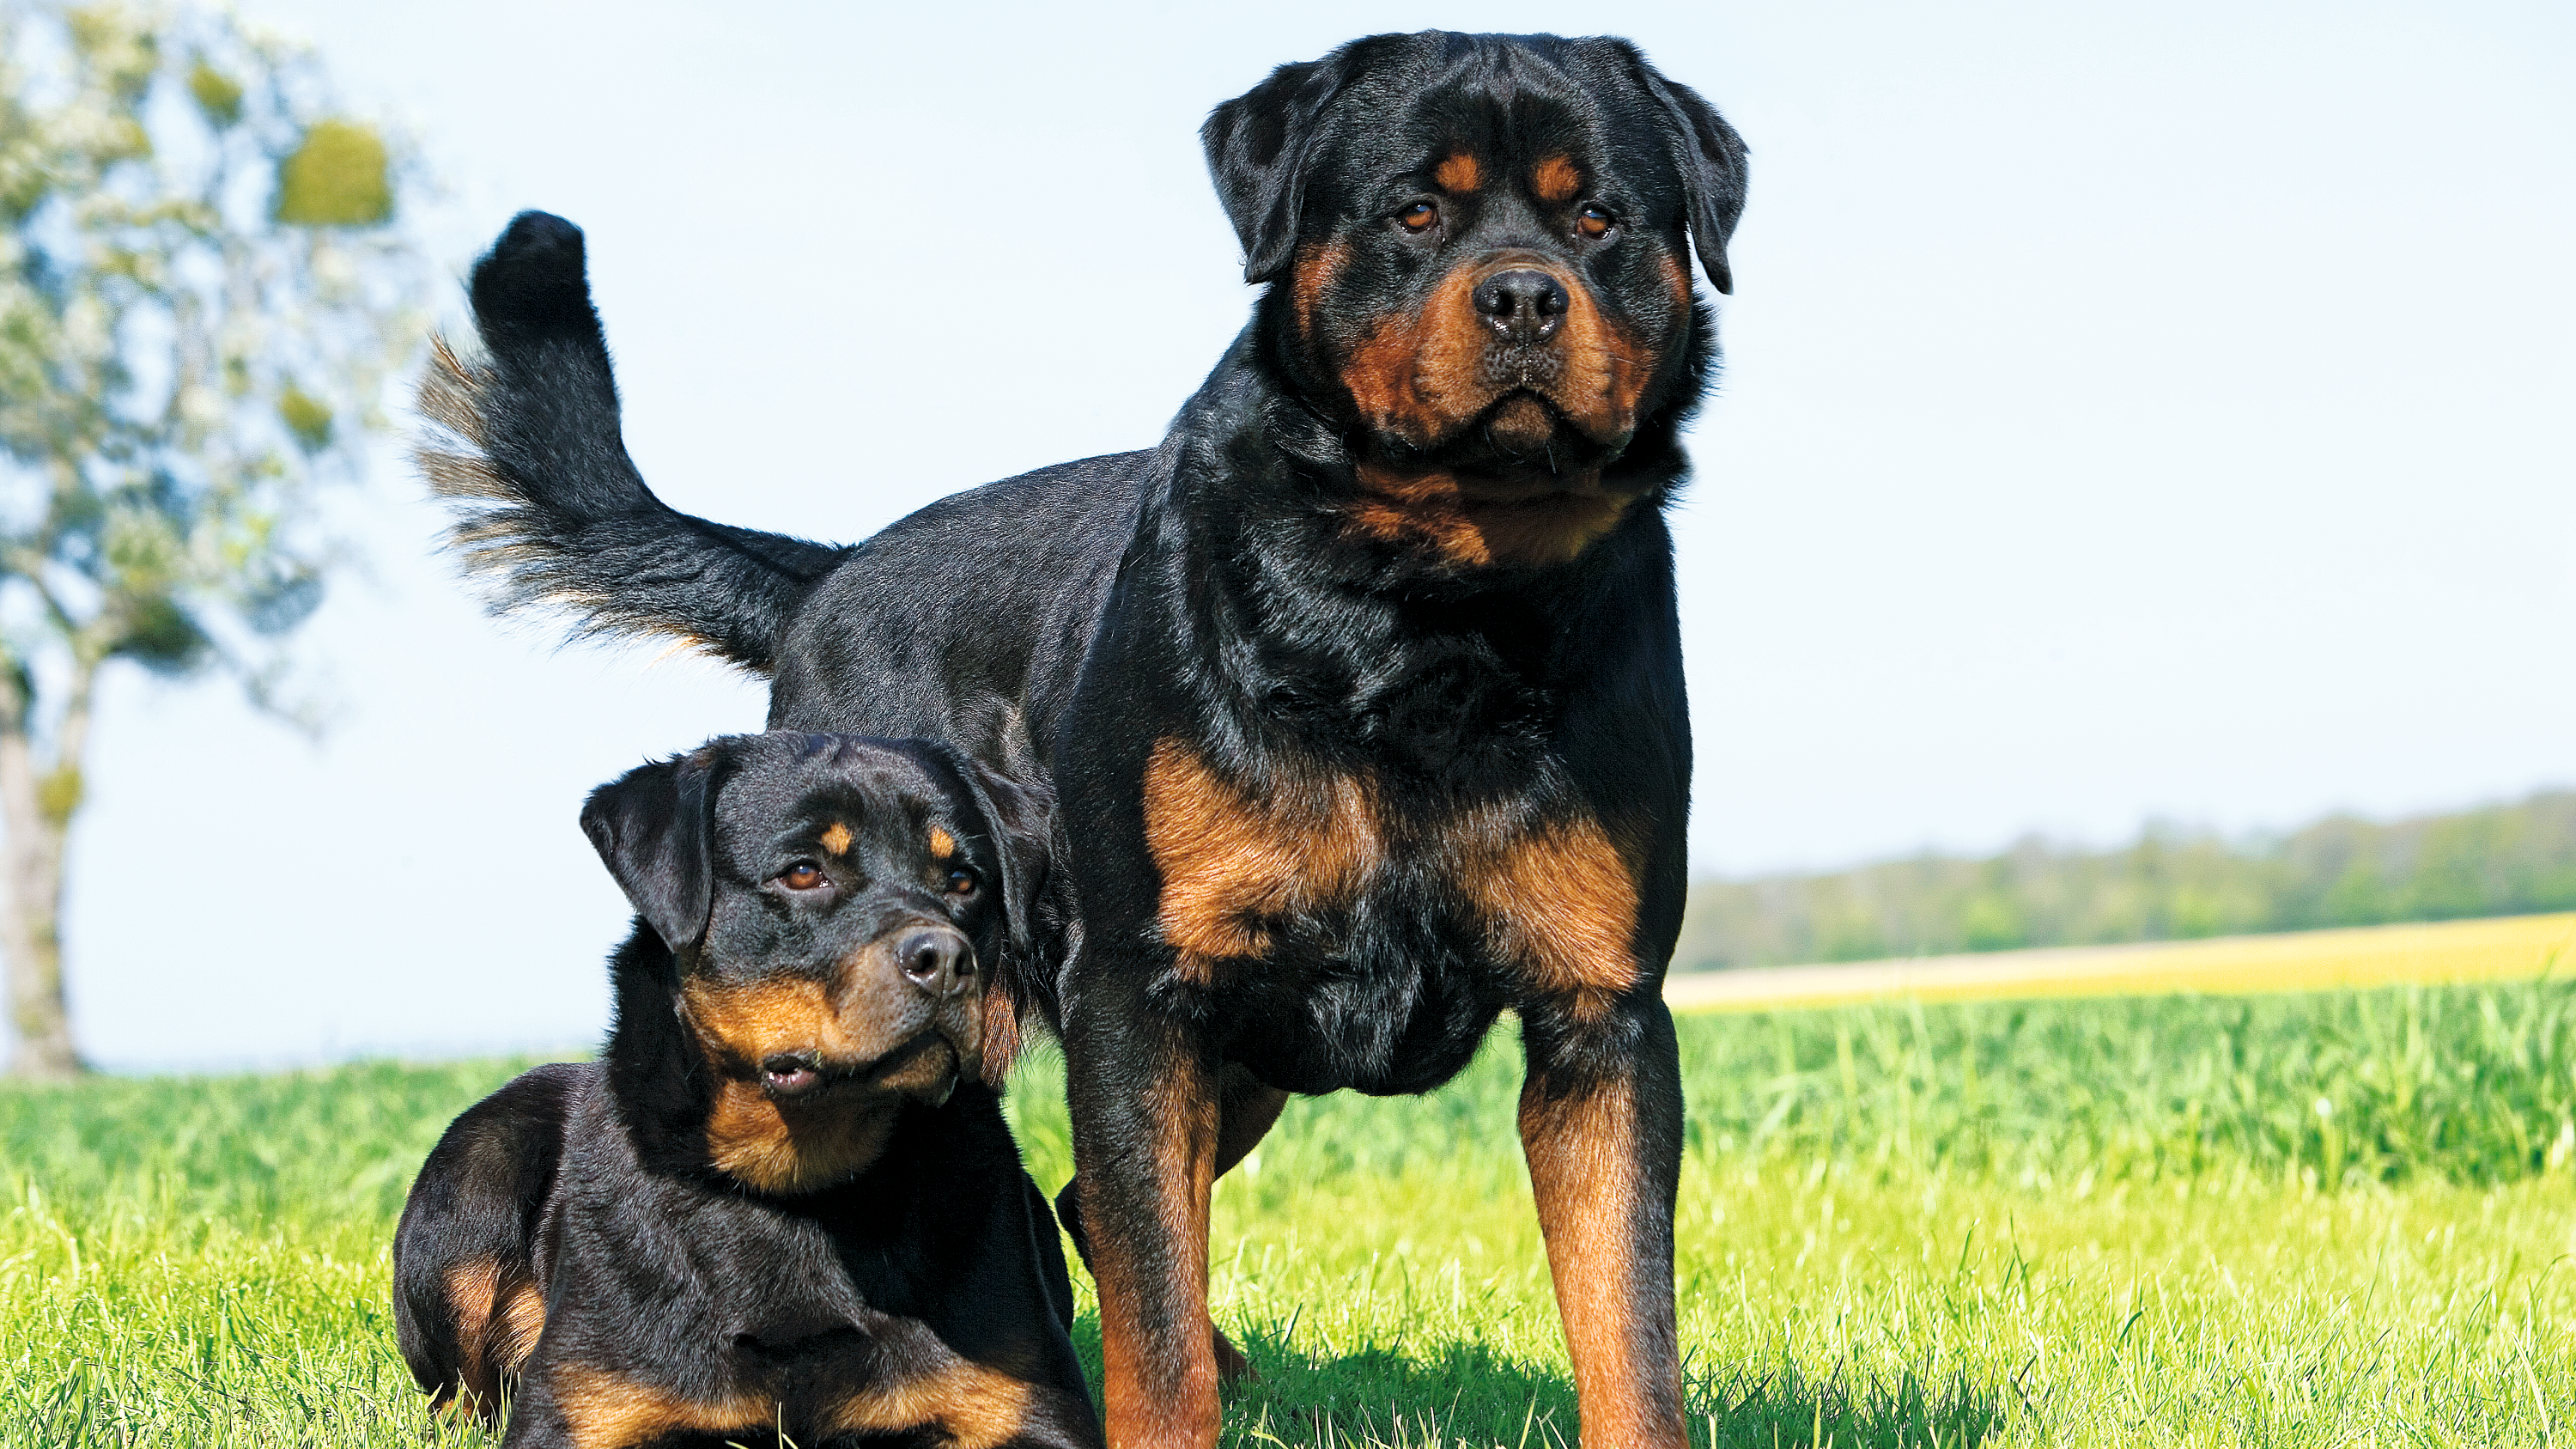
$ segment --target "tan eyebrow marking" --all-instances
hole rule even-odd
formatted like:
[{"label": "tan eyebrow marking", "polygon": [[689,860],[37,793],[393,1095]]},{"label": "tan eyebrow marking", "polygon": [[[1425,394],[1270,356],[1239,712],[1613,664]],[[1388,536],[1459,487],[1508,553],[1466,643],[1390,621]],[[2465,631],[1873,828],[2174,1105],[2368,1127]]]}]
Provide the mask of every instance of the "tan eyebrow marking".
[{"label": "tan eyebrow marking", "polygon": [[1456,193],[1476,191],[1482,178],[1480,164],[1474,156],[1462,152],[1450,155],[1439,163],[1434,171],[1435,182],[1445,191]]},{"label": "tan eyebrow marking", "polygon": [[935,825],[929,830],[928,843],[933,854],[942,857],[950,857],[957,854],[959,849],[957,840],[944,828]]},{"label": "tan eyebrow marking", "polygon": [[836,821],[820,834],[820,843],[826,851],[836,855],[847,853],[854,837],[847,825]]},{"label": "tan eyebrow marking", "polygon": [[1581,188],[1581,174],[1568,156],[1559,154],[1541,160],[1532,170],[1531,183],[1533,192],[1539,199],[1553,203],[1562,202],[1572,198]]}]

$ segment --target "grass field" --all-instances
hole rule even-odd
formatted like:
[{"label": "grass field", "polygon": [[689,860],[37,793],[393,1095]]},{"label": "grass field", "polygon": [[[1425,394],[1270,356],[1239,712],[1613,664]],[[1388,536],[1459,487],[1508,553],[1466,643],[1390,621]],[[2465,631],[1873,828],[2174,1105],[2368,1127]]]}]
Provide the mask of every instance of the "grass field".
[{"label": "grass field", "polygon": [[[1695,1442],[1750,1446],[2551,1444],[2569,1438],[2576,1375],[2576,986],[2548,982],[2273,995],[1871,1005],[1682,1018],[1691,1115],[1679,1228],[1681,1299]],[[0,1089],[0,1443],[49,1446],[481,1443],[430,1423],[391,1348],[387,1240],[410,1174],[447,1118],[520,1064],[483,1063]],[[1429,1100],[1304,1100],[1218,1197],[1214,1301],[1265,1377],[1229,1404],[1228,1443],[1248,1445],[1569,1444],[1575,1423],[1552,1302],[1511,1126],[1517,1073],[1509,1027],[1462,1080]],[[1012,1105],[1034,1172],[1050,1188],[1069,1170],[1057,1063],[1043,1054],[1026,1063]]]}]

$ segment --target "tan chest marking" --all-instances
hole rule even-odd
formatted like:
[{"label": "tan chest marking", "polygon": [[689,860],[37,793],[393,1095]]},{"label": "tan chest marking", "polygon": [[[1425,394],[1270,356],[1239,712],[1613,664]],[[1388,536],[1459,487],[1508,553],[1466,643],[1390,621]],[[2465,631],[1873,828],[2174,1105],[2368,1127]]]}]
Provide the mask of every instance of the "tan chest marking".
[{"label": "tan chest marking", "polygon": [[1597,1017],[1637,982],[1633,943],[1639,906],[1635,873],[1624,853],[1596,820],[1549,823],[1489,840],[1470,836],[1462,857],[1461,885],[1481,910],[1492,948],[1520,966],[1532,991],[1568,1000],[1577,1017]]},{"label": "tan chest marking", "polygon": [[[1219,960],[1264,955],[1271,947],[1270,921],[1289,914],[1348,903],[1357,897],[1386,853],[1384,830],[1371,782],[1348,774],[1312,779],[1256,796],[1224,779],[1184,741],[1160,740],[1149,758],[1142,791],[1147,847],[1163,880],[1157,921],[1186,978],[1205,983]],[[1460,888],[1474,905],[1494,952],[1518,967],[1531,991],[1568,1000],[1579,1016],[1598,1016],[1637,981],[1633,944],[1639,904],[1635,868],[1599,821],[1580,819],[1506,831],[1467,827],[1452,834]]]},{"label": "tan chest marking", "polygon": [[774,1101],[755,1083],[727,1077],[718,1083],[706,1130],[710,1161],[717,1169],[760,1191],[788,1196],[816,1190],[864,1171],[881,1153],[893,1130],[894,1110],[860,1111],[835,1103],[801,1111]]},{"label": "tan chest marking", "polygon": [[1270,946],[1269,920],[1351,900],[1384,854],[1372,787],[1357,777],[1338,775],[1292,782],[1256,796],[1221,777],[1190,745],[1176,739],[1157,741],[1143,777],[1143,809],[1147,848],[1163,880],[1157,917],[1164,937],[1180,954],[1183,974],[1202,981],[1222,958],[1262,955]]},{"label": "tan chest marking", "polygon": [[1628,501],[1592,492],[1550,492],[1512,501],[1470,496],[1455,477],[1444,472],[1404,475],[1363,463],[1355,470],[1365,494],[1342,511],[1353,531],[1388,542],[1425,544],[1454,567],[1470,569],[1502,564],[1544,565],[1568,562],[1619,524]]}]

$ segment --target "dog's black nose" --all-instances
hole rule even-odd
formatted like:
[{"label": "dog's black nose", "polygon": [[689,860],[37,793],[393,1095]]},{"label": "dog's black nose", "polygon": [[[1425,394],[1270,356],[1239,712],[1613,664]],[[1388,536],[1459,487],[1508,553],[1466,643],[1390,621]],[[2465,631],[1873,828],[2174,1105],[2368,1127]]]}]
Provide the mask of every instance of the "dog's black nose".
[{"label": "dog's black nose", "polygon": [[952,929],[934,927],[915,930],[898,941],[896,952],[897,963],[907,979],[933,998],[944,998],[963,990],[974,973],[973,950],[963,935]]},{"label": "dog's black nose", "polygon": [[1489,325],[1505,339],[1516,344],[1540,342],[1554,336],[1570,303],[1565,287],[1549,273],[1535,269],[1517,268],[1494,274],[1477,287],[1472,302]]}]

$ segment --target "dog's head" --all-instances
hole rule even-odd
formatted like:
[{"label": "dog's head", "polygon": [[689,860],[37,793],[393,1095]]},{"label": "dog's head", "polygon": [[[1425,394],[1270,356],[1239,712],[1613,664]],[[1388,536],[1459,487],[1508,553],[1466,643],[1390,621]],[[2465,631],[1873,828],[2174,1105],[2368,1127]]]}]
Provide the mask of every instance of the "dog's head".
[{"label": "dog's head", "polygon": [[684,756],[641,768],[592,793],[582,826],[644,922],[670,948],[672,1009],[712,1092],[705,1106],[708,1159],[720,1170],[764,1192],[806,1192],[859,1172],[874,1158],[902,1103],[943,1103],[960,1079],[999,1080],[1017,1036],[1005,964],[1026,950],[1031,901],[1046,871],[1048,820],[1040,797],[935,743],[782,732],[718,739]]},{"label": "dog's head", "polygon": [[1216,109],[1202,131],[1211,167],[1247,257],[1247,279],[1276,282],[1263,302],[1271,355],[1297,388],[1349,434],[1363,494],[1348,515],[1360,533],[1425,541],[1458,566],[1561,563],[1610,530],[1636,496],[1667,479],[1623,477],[1617,463],[1647,427],[1676,425],[1704,385],[1708,319],[1691,286],[1692,247],[1718,290],[1732,290],[1725,249],[1743,202],[1744,146],[1700,96],[1660,75],[1625,40],[1429,33],[1360,39],[1317,62],[1284,66],[1251,92]]}]

